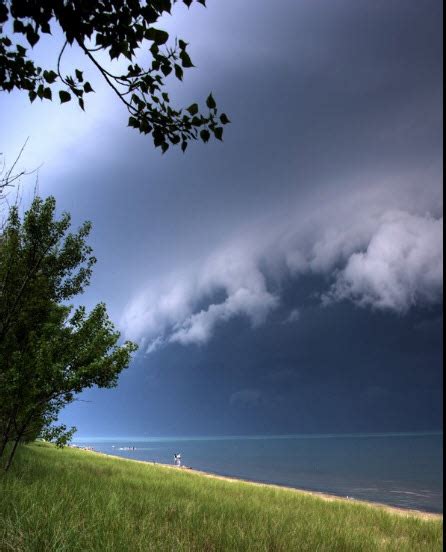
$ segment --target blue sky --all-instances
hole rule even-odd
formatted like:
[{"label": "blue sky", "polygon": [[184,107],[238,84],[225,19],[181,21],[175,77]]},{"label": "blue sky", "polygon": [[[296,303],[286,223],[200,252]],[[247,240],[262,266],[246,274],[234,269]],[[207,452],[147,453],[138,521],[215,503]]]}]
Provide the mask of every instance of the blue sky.
[{"label": "blue sky", "polygon": [[[443,203],[442,188],[442,3],[437,0],[401,2],[335,0],[270,3],[209,0],[208,9],[176,7],[165,27],[187,40],[197,69],[189,72],[184,84],[171,83],[172,97],[186,106],[212,92],[232,120],[223,144],[195,145],[186,153],[154,151],[150,140],[125,127],[127,115],[78,51],[69,52],[64,63],[81,65],[97,92],[89,97],[85,115],[73,105],[29,104],[26,97],[16,93],[0,98],[0,149],[10,161],[28,136],[29,142],[21,164],[29,168],[39,167],[38,192],[57,195],[59,210],[70,210],[76,225],[87,218],[95,224],[91,240],[99,260],[92,285],[81,299],[88,307],[103,299],[123,335],[140,343],[140,352],[114,391],[90,391],[62,415],[63,421],[78,426],[80,435],[172,435],[425,430],[441,428],[442,394]],[[53,64],[56,50],[49,41],[38,44],[35,55]],[[32,194],[34,179],[22,182],[24,205]]]}]

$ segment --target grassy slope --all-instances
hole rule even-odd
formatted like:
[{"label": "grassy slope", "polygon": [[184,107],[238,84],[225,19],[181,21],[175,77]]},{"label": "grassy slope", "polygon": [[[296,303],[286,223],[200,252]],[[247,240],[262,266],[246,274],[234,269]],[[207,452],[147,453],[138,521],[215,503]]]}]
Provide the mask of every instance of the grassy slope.
[{"label": "grassy slope", "polygon": [[442,549],[442,521],[399,516],[380,509],[346,502],[327,502],[317,498],[285,490],[207,478],[189,472],[108,458],[86,452],[67,449],[60,451],[42,443],[22,448],[10,474],[0,476],[0,551],[68,551],[188,551],[350,551],[386,550],[405,551],[433,551]]}]

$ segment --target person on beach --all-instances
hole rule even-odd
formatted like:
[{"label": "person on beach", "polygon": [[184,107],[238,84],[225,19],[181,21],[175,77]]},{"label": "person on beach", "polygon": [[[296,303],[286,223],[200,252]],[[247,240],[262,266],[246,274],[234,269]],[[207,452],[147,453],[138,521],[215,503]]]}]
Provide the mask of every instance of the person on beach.
[{"label": "person on beach", "polygon": [[181,467],[181,455],[179,454],[175,454],[174,457],[174,462],[177,467]]}]

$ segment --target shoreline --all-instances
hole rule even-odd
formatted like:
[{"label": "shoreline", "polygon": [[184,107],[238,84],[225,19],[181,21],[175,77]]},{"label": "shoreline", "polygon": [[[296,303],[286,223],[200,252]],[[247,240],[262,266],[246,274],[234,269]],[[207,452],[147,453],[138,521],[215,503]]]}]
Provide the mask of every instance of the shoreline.
[{"label": "shoreline", "polygon": [[296,493],[306,496],[311,496],[329,502],[340,502],[346,504],[356,504],[368,507],[373,508],[404,517],[415,517],[426,520],[439,520],[443,521],[444,514],[412,509],[407,509],[382,503],[348,498],[332,494],[269,483],[258,482],[256,481],[221,475],[196,469],[188,466],[178,467],[173,465],[141,460],[132,459],[96,451],[96,450],[85,449],[78,447],[72,447],[72,450],[78,450],[103,457],[115,459],[123,461],[145,465],[150,465],[171,470],[175,470],[183,473],[187,473],[216,480],[225,481],[231,483],[242,483],[244,484]]}]

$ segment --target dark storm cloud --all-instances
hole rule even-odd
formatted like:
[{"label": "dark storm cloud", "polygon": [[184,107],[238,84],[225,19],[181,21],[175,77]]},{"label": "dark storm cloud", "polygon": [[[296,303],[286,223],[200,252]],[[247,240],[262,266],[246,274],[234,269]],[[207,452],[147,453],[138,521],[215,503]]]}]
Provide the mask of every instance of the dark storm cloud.
[{"label": "dark storm cloud", "polygon": [[229,401],[231,406],[236,407],[246,407],[250,408],[254,407],[258,407],[262,405],[262,393],[257,389],[244,389],[235,392],[231,395]]},{"label": "dark storm cloud", "polygon": [[[305,308],[298,326],[282,326],[281,321],[284,311],[276,314],[269,323],[253,331],[242,318],[222,327],[206,347],[183,348],[177,345],[157,351],[147,359],[139,359],[133,368],[124,374],[117,390],[101,398],[95,395],[95,403],[79,404],[73,416],[73,421],[84,412],[85,422],[80,424],[84,434],[106,426],[106,433],[115,435],[121,431],[130,434],[223,434],[376,431],[404,431],[440,429],[442,424],[441,324],[431,331],[428,344],[417,328],[420,323],[438,319],[438,312],[413,311],[405,317],[392,318],[382,313],[358,310],[347,305],[337,305],[327,312],[314,307]],[[145,374],[156,371],[157,386],[142,384]],[[111,405],[116,415],[112,420],[100,419],[100,413]]]},{"label": "dark storm cloud", "polygon": [[[259,265],[283,265],[296,274],[307,271],[328,273],[340,267],[326,299],[350,299],[364,305],[403,311],[417,304],[438,302],[442,295],[442,197],[440,183],[441,161],[441,30],[438,18],[442,8],[437,1],[425,6],[361,2],[283,3],[279,9],[261,6],[254,22],[248,16],[254,6],[249,2],[241,8],[230,3],[210,9],[210,29],[215,21],[217,41],[230,28],[236,38],[218,49],[209,47],[209,60],[203,56],[198,88],[214,64],[224,69],[216,85],[235,122],[223,151],[213,147],[204,161],[194,152],[186,164],[193,175],[192,205],[184,195],[178,203],[189,220],[199,211],[206,227],[225,228],[219,241],[195,228],[193,244],[185,244],[185,251],[199,244],[202,253],[195,269],[188,263],[171,267],[172,284],[160,285],[150,277],[145,290],[135,295],[122,320],[131,337],[149,336],[151,351],[164,342],[206,343],[218,325],[242,313],[257,326],[281,300],[268,286],[268,275]],[[226,299],[197,311],[196,305],[220,289],[226,293]],[[198,46],[213,37],[197,35]]]},{"label": "dark storm cloud", "polygon": [[[326,175],[327,169],[345,172],[378,161],[380,167],[395,166],[403,159],[408,168],[414,160],[410,153],[417,153],[415,163],[424,155],[431,156],[439,151],[442,81],[441,2],[429,2],[421,7],[404,3],[337,2],[288,2],[256,8],[253,2],[240,3],[228,2],[218,8],[215,28],[224,45],[204,59],[203,77],[215,61],[220,68],[225,59],[231,60],[217,87],[235,110],[234,123],[237,133],[230,143],[235,151],[244,143],[240,153],[258,155],[258,149],[247,146],[252,142],[266,153],[271,147],[269,161],[294,155],[290,162],[304,170],[315,169]],[[228,29],[232,29],[232,36],[240,36],[234,49],[232,40],[223,41]],[[240,41],[245,34],[249,39],[249,46]],[[258,18],[249,18],[251,13],[257,13]],[[311,166],[316,160],[318,167]]]},{"label": "dark storm cloud", "polygon": [[[161,157],[142,136],[123,128],[125,116],[110,94],[96,95],[86,116],[34,104],[31,110],[14,97],[3,100],[0,142],[19,145],[39,128],[35,166],[45,161],[40,178],[40,190],[57,194],[60,208],[72,211],[75,221],[94,220],[93,246],[99,260],[93,284],[83,302],[106,301],[125,334],[143,343],[143,354],[122,378],[119,389],[109,395],[91,394],[98,403],[73,407],[85,410],[89,427],[104,431],[129,431],[130,420],[136,432],[192,433],[330,431],[439,428],[441,406],[442,197],[442,2],[345,0],[259,2],[255,0],[213,0],[208,9],[178,10],[166,24],[191,44],[192,57],[198,68],[188,74],[185,85],[172,85],[172,96],[185,106],[212,91],[231,118],[224,144],[194,145],[184,157],[175,151]],[[115,416],[106,422],[101,415],[112,402]]]}]

